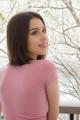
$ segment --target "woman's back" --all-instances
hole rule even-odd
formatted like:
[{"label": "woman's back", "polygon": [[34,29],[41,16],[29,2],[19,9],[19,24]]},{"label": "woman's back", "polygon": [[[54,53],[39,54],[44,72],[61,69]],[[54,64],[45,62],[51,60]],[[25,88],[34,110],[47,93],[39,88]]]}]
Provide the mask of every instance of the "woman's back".
[{"label": "woman's back", "polygon": [[[51,73],[50,69],[52,65],[52,69],[54,70],[53,76],[55,80],[56,74],[55,76],[54,64],[51,62],[47,60],[38,60],[34,62],[30,63],[32,64],[27,64],[20,66],[22,67],[16,66],[18,67],[8,66],[3,72],[3,75],[1,72],[2,77],[5,72],[5,74],[3,80],[0,78],[1,79],[0,84],[0,90],[1,102],[4,115],[6,120],[46,120],[46,116],[48,111],[48,103],[46,94],[45,87],[48,82],[48,84],[54,79],[49,78],[49,73]],[[47,78],[51,81],[47,81],[46,83]]]}]

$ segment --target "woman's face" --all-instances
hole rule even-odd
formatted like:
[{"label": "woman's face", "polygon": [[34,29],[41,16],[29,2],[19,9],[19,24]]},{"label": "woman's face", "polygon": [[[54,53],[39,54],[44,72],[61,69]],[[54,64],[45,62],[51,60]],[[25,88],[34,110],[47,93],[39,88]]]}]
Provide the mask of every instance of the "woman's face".
[{"label": "woman's face", "polygon": [[45,55],[47,51],[48,43],[46,31],[46,29],[43,23],[40,19],[36,18],[34,18],[30,20],[29,29],[28,45],[28,49],[30,57],[34,59],[37,59],[37,56],[40,55]]}]

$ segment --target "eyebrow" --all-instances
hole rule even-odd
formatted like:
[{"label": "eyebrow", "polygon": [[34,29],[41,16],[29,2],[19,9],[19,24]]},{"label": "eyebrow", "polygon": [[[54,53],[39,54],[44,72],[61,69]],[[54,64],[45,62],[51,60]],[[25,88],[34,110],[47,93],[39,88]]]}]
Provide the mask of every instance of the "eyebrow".
[{"label": "eyebrow", "polygon": [[[34,28],[30,29],[30,31],[34,30],[38,30],[40,28]],[[44,27],[46,26],[42,27],[42,28],[46,28]]]}]

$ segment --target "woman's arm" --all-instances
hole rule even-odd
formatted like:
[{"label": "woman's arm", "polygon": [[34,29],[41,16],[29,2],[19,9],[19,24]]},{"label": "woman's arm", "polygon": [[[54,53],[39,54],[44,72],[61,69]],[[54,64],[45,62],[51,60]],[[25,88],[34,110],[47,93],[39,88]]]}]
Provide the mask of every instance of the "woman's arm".
[{"label": "woman's arm", "polygon": [[59,112],[59,91],[58,80],[53,80],[53,82],[52,82],[48,85],[46,86],[47,98],[48,98],[49,110],[47,116],[47,120],[57,120]]}]

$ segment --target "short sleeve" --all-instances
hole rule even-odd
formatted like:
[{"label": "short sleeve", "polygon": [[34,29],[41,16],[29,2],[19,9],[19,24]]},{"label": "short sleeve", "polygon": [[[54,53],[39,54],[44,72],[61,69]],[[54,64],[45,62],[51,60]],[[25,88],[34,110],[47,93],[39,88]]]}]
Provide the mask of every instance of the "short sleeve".
[{"label": "short sleeve", "polygon": [[56,66],[52,61],[50,63],[49,61],[48,67],[48,71],[46,81],[46,85],[50,84],[51,82],[58,79],[57,71]]}]

